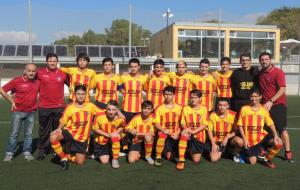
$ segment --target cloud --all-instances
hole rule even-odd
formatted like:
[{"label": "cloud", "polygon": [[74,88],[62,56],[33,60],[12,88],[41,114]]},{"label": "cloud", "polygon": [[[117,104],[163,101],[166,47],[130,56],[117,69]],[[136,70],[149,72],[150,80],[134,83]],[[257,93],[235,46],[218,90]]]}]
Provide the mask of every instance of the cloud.
[{"label": "cloud", "polygon": [[65,38],[69,36],[74,35],[82,36],[83,34],[83,32],[73,31],[58,31],[60,32],[56,32],[52,34],[55,39],[55,40]]},{"label": "cloud", "polygon": [[[29,36],[28,32],[20,31],[0,31],[0,43],[3,44],[28,44],[29,39],[28,35]],[[35,43],[37,40],[37,36],[36,34],[32,34],[32,43]]]}]

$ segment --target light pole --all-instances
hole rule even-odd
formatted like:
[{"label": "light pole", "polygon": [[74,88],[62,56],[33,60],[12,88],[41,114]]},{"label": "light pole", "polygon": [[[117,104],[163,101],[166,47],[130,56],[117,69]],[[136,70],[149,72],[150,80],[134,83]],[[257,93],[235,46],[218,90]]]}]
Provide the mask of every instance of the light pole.
[{"label": "light pole", "polygon": [[32,12],[31,9],[31,0],[29,0],[28,3],[28,33],[29,37],[28,41],[29,39],[28,55],[28,63],[32,63],[33,62],[32,55],[32,27],[31,12]]},{"label": "light pole", "polygon": [[147,37],[143,38],[145,37],[141,37],[142,42],[143,40],[143,44],[144,48],[146,45],[146,41],[150,40],[151,39]]},{"label": "light pole", "polygon": [[164,14],[163,13],[162,17],[167,19],[167,33],[168,33],[169,19],[170,18],[174,16],[171,12],[170,8],[168,8]]}]

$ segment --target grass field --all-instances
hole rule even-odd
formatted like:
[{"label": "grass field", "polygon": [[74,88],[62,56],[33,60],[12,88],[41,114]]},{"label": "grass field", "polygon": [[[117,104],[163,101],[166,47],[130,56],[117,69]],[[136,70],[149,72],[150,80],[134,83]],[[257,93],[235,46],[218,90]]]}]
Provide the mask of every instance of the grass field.
[{"label": "grass field", "polygon": [[[283,151],[273,160],[277,165],[277,169],[270,169],[258,164],[254,166],[247,164],[234,163],[232,160],[224,159],[218,163],[214,164],[202,158],[200,165],[195,165],[191,161],[187,161],[185,171],[176,171],[174,163],[164,161],[162,168],[157,168],[140,161],[133,165],[129,165],[123,156],[120,160],[121,168],[117,170],[112,169],[110,165],[102,165],[93,160],[88,160],[84,166],[78,166],[71,164],[69,170],[61,173],[60,166],[55,163],[53,157],[49,156],[43,161],[36,161],[28,162],[23,159],[23,155],[19,153],[10,163],[1,162],[4,156],[8,135],[10,130],[9,124],[10,116],[10,105],[2,99],[0,99],[0,167],[0,190],[28,189],[32,190],[39,189],[81,189],[167,189],[261,189],[298,189],[300,185],[300,158],[299,154],[300,146],[298,139],[300,135],[300,113],[299,109],[300,105],[300,97],[290,96],[288,99],[288,124],[294,155],[295,163],[288,163],[281,158]],[[36,145],[38,126],[36,122],[34,130],[34,145]],[[18,144],[22,144],[23,133],[21,133]],[[38,153],[35,150],[34,155]]]}]

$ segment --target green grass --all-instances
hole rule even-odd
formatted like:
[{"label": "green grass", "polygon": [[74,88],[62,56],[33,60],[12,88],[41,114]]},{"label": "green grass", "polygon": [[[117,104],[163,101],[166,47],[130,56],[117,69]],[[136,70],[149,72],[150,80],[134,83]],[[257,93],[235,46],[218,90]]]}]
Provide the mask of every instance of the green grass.
[{"label": "green grass", "polygon": [[[0,160],[0,189],[32,189],[81,189],[162,189],[254,189],[295,189],[299,188],[300,170],[300,158],[299,153],[300,145],[298,141],[300,130],[289,130],[294,154],[295,163],[292,164],[282,160],[280,157],[276,157],[273,161],[277,164],[277,168],[273,170],[259,164],[252,166],[245,164],[234,163],[232,160],[224,159],[218,163],[214,164],[202,158],[200,165],[196,165],[187,160],[185,171],[176,171],[174,163],[164,161],[162,168],[157,168],[140,161],[133,165],[129,165],[123,156],[120,160],[120,169],[116,170],[111,168],[110,165],[102,165],[93,160],[88,160],[84,166],[78,166],[71,164],[69,170],[61,173],[59,165],[55,164],[51,156],[49,156],[43,161],[36,161],[28,162],[24,160],[22,154],[16,156],[11,163],[5,163]],[[0,98],[0,152],[4,157],[5,148],[10,128],[9,123],[2,123],[10,120],[10,105]],[[288,116],[300,116],[300,111],[297,111],[300,106],[300,98],[295,96],[290,96],[288,99]],[[299,128],[300,117],[288,117],[288,127],[293,128]],[[36,122],[34,133],[34,138],[36,143],[38,126]],[[23,133],[21,133],[19,140],[21,145]],[[282,151],[279,156],[283,156]],[[34,151],[35,157],[37,152]]]}]

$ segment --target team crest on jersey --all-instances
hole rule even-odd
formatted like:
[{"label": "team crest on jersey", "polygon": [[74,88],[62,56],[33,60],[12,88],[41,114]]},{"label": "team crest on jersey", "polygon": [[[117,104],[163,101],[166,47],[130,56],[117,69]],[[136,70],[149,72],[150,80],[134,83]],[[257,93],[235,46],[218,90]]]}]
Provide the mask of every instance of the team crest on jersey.
[{"label": "team crest on jersey", "polygon": [[57,81],[60,82],[62,80],[61,77],[57,77]]}]

